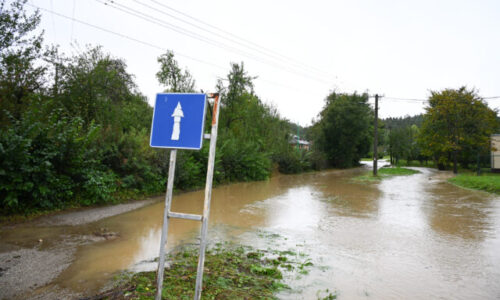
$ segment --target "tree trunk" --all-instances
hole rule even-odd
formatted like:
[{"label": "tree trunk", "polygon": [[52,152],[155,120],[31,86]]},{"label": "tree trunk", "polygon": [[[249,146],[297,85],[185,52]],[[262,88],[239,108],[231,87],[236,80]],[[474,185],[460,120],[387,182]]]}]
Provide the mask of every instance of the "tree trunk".
[{"label": "tree trunk", "polygon": [[456,174],[458,173],[457,164],[457,151],[455,151],[457,150],[453,151],[453,173]]}]

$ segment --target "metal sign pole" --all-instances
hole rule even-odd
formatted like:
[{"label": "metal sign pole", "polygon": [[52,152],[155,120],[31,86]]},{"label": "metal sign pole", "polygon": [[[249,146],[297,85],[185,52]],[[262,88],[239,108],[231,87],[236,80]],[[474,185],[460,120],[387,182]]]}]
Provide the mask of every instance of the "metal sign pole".
[{"label": "metal sign pole", "polygon": [[165,255],[165,251],[167,240],[168,229],[169,221],[169,213],[172,199],[172,195],[176,162],[176,156],[177,150],[173,148],[170,153],[170,159],[168,176],[167,189],[166,195],[162,231],[160,245],[160,253],[157,274],[157,292],[155,298],[157,300],[161,300],[162,294],[163,277],[164,273]]},{"label": "metal sign pole", "polygon": [[215,160],[218,123],[219,113],[219,93],[210,96],[214,97],[214,103],[212,119],[212,124],[210,144],[208,165],[207,168],[207,172],[205,192],[204,206],[201,231],[200,250],[198,265],[194,300],[200,300],[202,290],[203,270],[205,258],[205,253],[207,241],[207,237],[208,221],[209,217],[212,188],[213,176]]}]

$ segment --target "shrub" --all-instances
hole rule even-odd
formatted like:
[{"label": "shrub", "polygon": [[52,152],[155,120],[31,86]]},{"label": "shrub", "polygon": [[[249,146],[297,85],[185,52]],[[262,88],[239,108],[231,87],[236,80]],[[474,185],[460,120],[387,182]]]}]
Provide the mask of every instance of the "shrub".
[{"label": "shrub", "polygon": [[[3,213],[12,213],[27,212],[42,209],[52,209],[62,207],[73,199],[76,191],[86,192],[90,187],[89,183],[88,170],[96,167],[98,160],[93,142],[98,131],[97,127],[90,125],[88,130],[83,129],[83,121],[78,118],[72,118],[65,116],[61,110],[54,110],[47,118],[47,125],[42,121],[44,118],[38,109],[33,109],[26,112],[19,121],[11,117],[11,127],[2,130],[0,137],[0,201]],[[108,179],[107,184],[112,184]]]}]

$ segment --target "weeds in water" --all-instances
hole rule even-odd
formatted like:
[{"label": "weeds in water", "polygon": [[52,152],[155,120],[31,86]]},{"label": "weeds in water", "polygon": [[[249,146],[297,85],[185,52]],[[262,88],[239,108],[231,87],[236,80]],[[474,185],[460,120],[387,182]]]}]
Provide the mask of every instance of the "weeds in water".
[{"label": "weeds in water", "polygon": [[356,177],[352,178],[354,179],[352,180],[369,182],[372,181],[379,181],[385,178],[387,178],[395,176],[405,176],[420,173],[420,171],[399,167],[383,167],[378,170],[378,175],[376,176],[372,176],[374,175],[370,172],[369,172],[363,175]]},{"label": "weeds in water", "polygon": [[324,292],[328,294],[327,295],[323,297],[324,296],[320,296],[323,292],[324,291],[318,291],[317,294],[318,300],[333,300],[337,299],[337,293],[335,292],[330,292],[327,288]]},{"label": "weeds in water", "polygon": [[[214,248],[207,251],[206,256],[203,280],[203,299],[276,299],[274,294],[289,287],[282,282],[284,272],[296,271],[302,274],[307,274],[307,268],[313,265],[311,261],[300,259],[294,251],[258,250],[252,248],[218,243]],[[163,299],[192,299],[194,291],[198,258],[198,248],[190,248],[169,254],[168,259],[172,263],[165,271],[162,295]],[[108,296],[103,299],[153,299],[156,291],[156,272],[143,272],[138,274],[127,275],[115,292],[121,291],[120,297]]]}]

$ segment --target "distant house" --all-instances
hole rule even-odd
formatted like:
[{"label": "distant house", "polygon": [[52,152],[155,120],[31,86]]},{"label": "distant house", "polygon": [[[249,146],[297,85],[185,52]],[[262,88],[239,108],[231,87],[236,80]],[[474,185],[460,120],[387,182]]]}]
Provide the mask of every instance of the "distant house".
[{"label": "distant house", "polygon": [[310,142],[306,141],[307,140],[302,140],[296,135],[292,135],[292,137],[289,142],[291,146],[296,147],[298,144],[298,148],[302,150],[310,150]]},{"label": "distant house", "polygon": [[491,137],[491,166],[492,172],[496,172],[500,173],[500,134],[493,134]]}]

